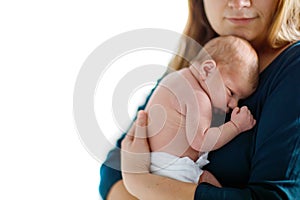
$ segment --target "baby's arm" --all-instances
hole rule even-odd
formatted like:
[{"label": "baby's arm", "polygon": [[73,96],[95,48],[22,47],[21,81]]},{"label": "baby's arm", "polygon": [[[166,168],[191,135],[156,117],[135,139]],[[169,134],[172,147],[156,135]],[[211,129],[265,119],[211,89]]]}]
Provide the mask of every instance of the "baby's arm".
[{"label": "baby's arm", "polygon": [[[224,124],[217,128],[220,135],[217,138],[218,133],[214,133],[216,130],[216,128],[212,128],[208,129],[207,133],[207,139],[208,144],[212,141],[208,140],[211,138],[209,137],[215,137],[216,142],[214,146],[213,146],[211,150],[215,150],[223,146],[230,141],[239,134],[243,132],[252,128],[256,123],[256,121],[250,111],[246,106],[244,106],[241,108],[236,107],[232,112],[230,121]],[[206,144],[205,140],[203,146],[206,146]],[[209,130],[212,129],[212,131]]]},{"label": "baby's arm", "polygon": [[[199,117],[204,121],[200,122],[194,138],[190,138],[193,134],[191,132],[189,133],[190,129],[188,126],[191,123],[187,123],[187,127],[186,131],[187,131],[188,140],[192,148],[198,151],[203,152],[207,152],[218,149],[223,146],[230,141],[240,133],[250,129],[255,125],[256,121],[253,117],[249,110],[245,105],[241,108],[236,107],[232,112],[230,121],[218,127],[209,127],[211,124],[205,123],[205,117]],[[189,117],[187,117],[187,121],[192,119]],[[188,111],[187,114],[188,116]]]}]

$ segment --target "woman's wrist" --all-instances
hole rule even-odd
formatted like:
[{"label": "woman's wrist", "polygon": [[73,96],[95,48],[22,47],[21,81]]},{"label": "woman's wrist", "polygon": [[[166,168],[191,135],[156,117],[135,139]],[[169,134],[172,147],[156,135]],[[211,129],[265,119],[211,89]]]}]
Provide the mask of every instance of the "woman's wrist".
[{"label": "woman's wrist", "polygon": [[184,182],[153,174],[149,173],[145,173],[143,174],[126,174],[128,179],[124,182],[124,186],[128,181],[128,191],[134,196],[139,199],[148,200],[156,199],[157,200],[163,200],[184,199],[190,199],[190,200],[194,199],[195,192],[198,184]]},{"label": "woman's wrist", "polygon": [[114,184],[110,190],[106,198],[108,200],[122,199],[131,200],[137,200],[137,198],[130,193],[128,191],[125,187],[123,180],[120,180]]},{"label": "woman's wrist", "polygon": [[122,174],[123,178],[123,183],[128,192],[132,195],[138,198],[140,198],[145,195],[145,191],[147,187],[147,181],[149,178],[150,173],[124,173]]}]

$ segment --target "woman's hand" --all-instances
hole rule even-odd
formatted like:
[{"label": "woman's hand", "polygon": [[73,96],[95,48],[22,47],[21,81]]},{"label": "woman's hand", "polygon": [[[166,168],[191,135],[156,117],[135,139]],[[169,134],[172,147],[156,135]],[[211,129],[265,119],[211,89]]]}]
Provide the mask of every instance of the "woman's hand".
[{"label": "woman's hand", "polygon": [[126,136],[123,140],[121,146],[121,164],[123,180],[124,184],[126,188],[130,193],[134,194],[134,190],[140,176],[138,175],[149,173],[150,163],[150,150],[147,138],[147,113],[143,111],[139,111],[138,114],[137,119]]}]

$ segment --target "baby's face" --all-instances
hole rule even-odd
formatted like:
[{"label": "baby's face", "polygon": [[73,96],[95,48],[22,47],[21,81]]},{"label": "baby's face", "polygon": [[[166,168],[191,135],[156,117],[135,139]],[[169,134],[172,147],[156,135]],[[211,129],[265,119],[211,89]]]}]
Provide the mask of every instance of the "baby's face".
[{"label": "baby's face", "polygon": [[216,94],[211,97],[213,106],[222,110],[226,112],[230,112],[230,109],[234,109],[238,105],[238,101],[245,98],[249,96],[253,93],[254,90],[252,86],[244,79],[239,75],[234,73],[223,73],[222,76],[222,81],[217,81],[215,82],[214,91],[210,91],[214,94],[215,92]]},{"label": "baby's face", "polygon": [[237,74],[226,75],[226,73],[223,77],[224,82],[226,90],[227,109],[235,109],[233,108],[237,107],[238,103],[239,100],[244,99],[250,96],[254,91],[253,87],[246,79],[241,76]]}]

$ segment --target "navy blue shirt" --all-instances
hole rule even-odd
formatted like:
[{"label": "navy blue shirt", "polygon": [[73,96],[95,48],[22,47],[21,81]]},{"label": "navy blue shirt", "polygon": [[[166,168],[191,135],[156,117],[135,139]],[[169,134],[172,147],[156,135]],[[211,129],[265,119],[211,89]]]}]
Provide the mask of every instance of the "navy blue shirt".
[{"label": "navy blue shirt", "polygon": [[[218,188],[206,183],[199,184],[195,193],[194,199],[204,200],[219,199],[300,199],[300,41],[289,47],[276,58],[260,75],[259,85],[255,93],[245,100],[240,102],[240,106],[247,105],[257,121],[256,126],[251,130],[241,134],[223,147],[209,154],[210,163],[204,168],[216,176],[224,188]],[[101,195],[105,199],[112,185],[122,178],[120,171],[120,153],[117,147],[109,153],[106,161],[101,167],[101,180],[99,190]],[[120,148],[121,137],[116,145]]]}]

